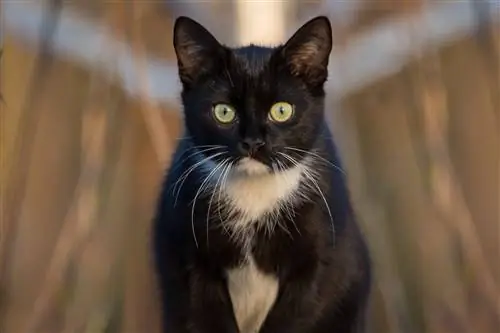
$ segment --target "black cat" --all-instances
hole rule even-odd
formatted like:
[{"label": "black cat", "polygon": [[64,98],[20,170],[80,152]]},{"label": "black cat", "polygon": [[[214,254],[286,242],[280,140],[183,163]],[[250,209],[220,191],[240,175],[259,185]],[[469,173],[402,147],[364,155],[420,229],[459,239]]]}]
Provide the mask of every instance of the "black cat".
[{"label": "black cat", "polygon": [[327,78],[327,64],[332,45],[331,25],[327,17],[318,17],[305,24],[283,45],[273,48],[252,45],[233,49],[220,44],[204,27],[189,18],[179,17],[174,26],[174,43],[182,86],[182,100],[185,118],[185,138],[180,141],[160,197],[154,231],[154,249],[163,307],[164,333],[334,333],[363,332],[365,311],[370,287],[370,267],[367,249],[357,226],[333,141],[324,119],[324,84]]}]

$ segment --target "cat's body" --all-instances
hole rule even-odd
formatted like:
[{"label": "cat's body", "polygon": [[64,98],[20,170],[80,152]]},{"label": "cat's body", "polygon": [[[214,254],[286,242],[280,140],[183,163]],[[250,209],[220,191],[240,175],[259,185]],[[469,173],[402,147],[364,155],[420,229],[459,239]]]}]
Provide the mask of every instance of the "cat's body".
[{"label": "cat's body", "polygon": [[[356,225],[344,180],[331,136],[323,118],[323,84],[326,77],[323,71],[331,46],[314,44],[329,33],[329,25],[324,17],[305,25],[286,45],[275,49],[252,46],[233,50],[220,46],[199,24],[183,17],[176,25],[176,47],[183,86],[183,100],[186,116],[186,137],[179,144],[161,194],[154,232],[156,262],[162,294],[164,332],[187,333],[340,333],[362,332],[370,281],[369,260],[365,245]],[[278,102],[279,107],[272,118],[268,113]],[[212,112],[222,110],[214,121]],[[225,103],[228,109],[219,109],[219,103]]]}]

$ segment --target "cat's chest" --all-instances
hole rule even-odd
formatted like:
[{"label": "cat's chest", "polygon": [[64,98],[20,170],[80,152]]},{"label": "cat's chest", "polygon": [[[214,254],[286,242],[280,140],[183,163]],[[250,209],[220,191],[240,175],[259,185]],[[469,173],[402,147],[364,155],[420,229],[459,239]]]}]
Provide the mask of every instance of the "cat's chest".
[{"label": "cat's chest", "polygon": [[264,322],[272,307],[277,298],[279,287],[278,279],[275,275],[264,272],[260,269],[255,262],[254,258],[250,255],[244,263],[238,267],[232,268],[227,271],[227,285],[234,312],[235,318],[241,333],[257,333]]},{"label": "cat's chest", "polygon": [[279,212],[284,210],[300,197],[299,189],[302,178],[302,167],[298,166],[287,170],[283,172],[269,174],[256,177],[235,177],[229,180],[226,184],[224,190],[227,201],[228,210],[235,213],[235,217],[228,221],[228,227],[238,231],[251,226],[258,222],[265,223],[274,217]]},{"label": "cat's chest", "polygon": [[[279,218],[279,213],[288,210],[300,196],[300,186],[303,170],[302,166],[298,166],[279,173],[275,173],[253,177],[236,177],[229,180],[224,188],[228,206],[228,210],[237,214],[230,214],[231,218],[224,221],[226,229],[232,230],[232,234],[240,247],[245,260],[242,264],[227,270],[227,285],[233,307],[235,317],[241,333],[257,333],[271,310],[279,291],[279,279],[274,273],[267,272],[259,268],[252,251],[258,240],[257,234],[261,234],[260,228],[267,230],[265,233],[271,230]],[[272,259],[270,251],[262,252],[263,248],[259,248],[259,262],[268,265]]]}]

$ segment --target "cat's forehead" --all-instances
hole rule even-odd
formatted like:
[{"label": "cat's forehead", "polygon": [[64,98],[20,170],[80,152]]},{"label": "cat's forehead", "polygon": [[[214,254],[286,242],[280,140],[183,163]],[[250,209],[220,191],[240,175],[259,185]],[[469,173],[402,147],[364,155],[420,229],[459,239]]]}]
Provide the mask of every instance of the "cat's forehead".
[{"label": "cat's forehead", "polygon": [[233,54],[234,54],[237,66],[248,74],[258,74],[262,72],[265,67],[268,63],[271,56],[275,50],[274,48],[259,46],[251,44],[251,45],[243,47],[232,49]]}]

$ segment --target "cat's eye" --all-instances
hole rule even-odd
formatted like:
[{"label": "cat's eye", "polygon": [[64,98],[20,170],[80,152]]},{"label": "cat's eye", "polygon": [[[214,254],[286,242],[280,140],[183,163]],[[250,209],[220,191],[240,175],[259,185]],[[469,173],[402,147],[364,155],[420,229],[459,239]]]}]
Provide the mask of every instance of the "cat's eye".
[{"label": "cat's eye", "polygon": [[236,113],[233,107],[229,105],[225,104],[215,104],[213,108],[213,114],[216,120],[221,123],[224,124],[228,124],[234,121],[236,117]]},{"label": "cat's eye", "polygon": [[290,104],[286,102],[279,102],[272,105],[269,114],[270,119],[274,121],[275,122],[282,123],[288,121],[293,115],[294,111],[294,107]]}]

